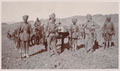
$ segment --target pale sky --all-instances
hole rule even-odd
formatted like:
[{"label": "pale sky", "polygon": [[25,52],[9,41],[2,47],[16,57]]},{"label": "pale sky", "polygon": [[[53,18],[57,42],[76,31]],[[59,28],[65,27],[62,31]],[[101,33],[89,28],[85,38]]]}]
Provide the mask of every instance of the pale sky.
[{"label": "pale sky", "polygon": [[120,13],[118,11],[118,3],[116,2],[99,2],[101,3],[97,2],[2,2],[2,22],[17,22],[22,21],[22,16],[27,14],[28,16],[29,14],[29,20],[35,20],[37,16],[38,17],[41,19],[41,18],[46,19],[48,18],[50,14],[54,12],[55,13],[57,18],[63,18],[79,15],[85,15],[89,13],[90,14],[113,14],[118,13],[116,14]]}]

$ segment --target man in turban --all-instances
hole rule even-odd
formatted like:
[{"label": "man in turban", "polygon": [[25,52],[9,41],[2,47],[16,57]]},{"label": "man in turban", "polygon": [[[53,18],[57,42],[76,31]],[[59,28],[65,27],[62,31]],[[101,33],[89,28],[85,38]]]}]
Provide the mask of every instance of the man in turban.
[{"label": "man in turban", "polygon": [[28,53],[29,55],[29,45],[30,37],[31,29],[31,25],[32,24],[28,23],[28,18],[29,16],[28,15],[24,15],[23,17],[23,21],[24,21],[19,27],[19,32],[21,43],[22,45],[21,50],[25,50],[22,52],[21,53],[21,57],[29,57]]},{"label": "man in turban", "polygon": [[86,16],[87,20],[87,21],[84,25],[86,36],[85,40],[86,44],[85,42],[85,47],[87,51],[87,52],[91,50],[92,51],[94,50],[92,50],[94,43],[94,41],[97,40],[96,29],[100,28],[99,27],[99,25],[95,23],[92,19],[92,15],[90,14],[89,14]]},{"label": "man in turban", "polygon": [[34,25],[35,29],[33,30],[35,30],[35,34],[36,38],[35,37],[36,41],[35,41],[38,45],[40,42],[40,38],[42,38],[42,32],[41,23],[39,19],[40,18],[37,18]]},{"label": "man in turban", "polygon": [[106,16],[106,20],[103,27],[103,32],[104,42],[105,40],[104,44],[105,44],[104,48],[111,47],[112,45],[111,46],[112,40],[113,35],[115,35],[115,31],[113,22],[111,20],[111,16],[107,15],[109,16]]},{"label": "man in turban", "polygon": [[46,36],[47,40],[47,45],[48,43],[47,48],[49,56],[53,55],[50,53],[50,49],[52,49],[57,56],[58,54],[56,48],[56,40],[57,42],[56,35],[56,29],[57,31],[55,21],[56,21],[55,17],[55,13],[52,13],[49,17],[49,21],[47,25],[46,32],[46,34],[47,38]]},{"label": "man in turban", "polygon": [[73,24],[71,25],[70,30],[71,42],[72,47],[72,51],[76,51],[77,49],[77,42],[79,30],[78,28],[79,28],[77,24],[75,23],[77,23],[77,19],[75,18],[73,18],[72,21]]}]

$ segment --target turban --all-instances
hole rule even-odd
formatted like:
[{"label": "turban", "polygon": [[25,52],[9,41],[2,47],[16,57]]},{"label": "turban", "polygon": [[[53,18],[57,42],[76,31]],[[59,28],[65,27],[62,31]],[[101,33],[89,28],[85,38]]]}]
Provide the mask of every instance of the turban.
[{"label": "turban", "polygon": [[27,20],[29,16],[28,15],[24,15],[23,18],[23,20],[27,21]]},{"label": "turban", "polygon": [[86,18],[89,20],[92,20],[92,15],[91,14],[87,14]]},{"label": "turban", "polygon": [[111,19],[111,17],[112,16],[108,15],[107,14],[106,19]]},{"label": "turban", "polygon": [[39,18],[37,18],[36,21],[39,22],[40,22]]},{"label": "turban", "polygon": [[49,15],[49,19],[55,19],[55,15],[56,17],[55,13],[51,13],[53,14]]},{"label": "turban", "polygon": [[76,17],[75,19],[74,17],[72,20],[73,23],[76,23],[77,21]]}]

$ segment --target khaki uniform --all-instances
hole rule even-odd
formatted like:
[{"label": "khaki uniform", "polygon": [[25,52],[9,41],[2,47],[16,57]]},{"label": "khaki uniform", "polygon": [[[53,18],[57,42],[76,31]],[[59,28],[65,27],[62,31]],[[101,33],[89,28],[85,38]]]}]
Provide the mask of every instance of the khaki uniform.
[{"label": "khaki uniform", "polygon": [[[114,25],[113,22],[110,21],[112,20],[108,21],[106,20],[103,27],[103,36],[105,43],[105,47],[103,48],[110,47],[111,47],[112,39],[113,35],[115,35]],[[109,18],[109,17],[108,16],[108,18]],[[110,17],[110,19],[111,19],[111,18]]]},{"label": "khaki uniform", "polygon": [[99,24],[98,26],[94,21],[87,21],[89,22],[85,23],[85,27],[84,25],[85,29],[86,36],[85,41],[86,43],[85,44],[86,50],[88,50],[92,48],[95,40],[97,39],[96,30],[97,29],[99,28]]},{"label": "khaki uniform", "polygon": [[36,21],[34,25],[35,29],[36,42],[38,44],[39,44],[41,37],[42,39],[42,35],[41,22],[40,21]]},{"label": "khaki uniform", "polygon": [[107,41],[111,41],[112,40],[112,36],[113,36],[115,32],[114,29],[114,24],[112,22],[108,22],[106,21],[104,25],[104,34],[103,32],[104,36],[104,40]]},{"label": "khaki uniform", "polygon": [[30,35],[30,31],[31,25],[28,23],[23,23],[20,28],[20,32],[21,30],[20,35],[20,39],[23,41],[29,41]]},{"label": "khaki uniform", "polygon": [[[21,48],[21,51],[24,47],[24,55],[21,57],[26,57],[24,56],[28,57],[29,49],[29,44],[31,31],[31,24],[27,23],[27,20],[28,17],[24,16],[23,17],[24,21],[26,21],[26,22],[22,23],[19,27],[19,32],[18,30],[19,34],[19,35],[21,42],[23,48]],[[23,52],[22,51],[22,53],[23,53]]]},{"label": "khaki uniform", "polygon": [[[71,39],[72,37],[71,42],[72,46],[72,50],[75,51],[77,50],[77,43],[79,31],[79,29],[78,25],[74,24],[72,24],[70,28],[71,28],[70,31],[71,29],[70,33]],[[73,18],[72,22],[75,23],[78,21],[74,19]]]},{"label": "khaki uniform", "polygon": [[48,49],[48,53],[51,57],[50,49],[52,49],[56,55],[57,53],[58,55],[56,48],[56,40],[57,42],[56,35],[56,31],[55,18],[55,14],[51,14],[50,17],[48,25],[47,23],[46,32],[47,44],[48,44],[47,49]]},{"label": "khaki uniform", "polygon": [[55,28],[56,30],[55,25],[54,23],[49,23],[48,28],[47,37],[48,49],[47,47],[49,53],[50,51],[50,47],[57,55],[56,46],[56,40],[57,42],[56,37],[56,33]]}]

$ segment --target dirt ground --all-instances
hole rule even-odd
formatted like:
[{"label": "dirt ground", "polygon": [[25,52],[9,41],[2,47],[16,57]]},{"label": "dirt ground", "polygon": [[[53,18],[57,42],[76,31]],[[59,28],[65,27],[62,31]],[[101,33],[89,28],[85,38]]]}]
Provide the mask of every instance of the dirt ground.
[{"label": "dirt ground", "polygon": [[[70,50],[66,49],[59,55],[57,56],[54,55],[51,57],[48,56],[44,46],[42,45],[36,45],[32,47],[30,47],[30,57],[28,58],[21,59],[20,56],[18,49],[16,48],[14,43],[7,38],[6,35],[3,35],[2,38],[2,69],[107,69],[111,68],[109,69],[114,69],[118,68],[118,48],[116,47],[109,48],[105,49],[102,47],[96,50],[95,52],[91,53],[87,53],[85,52],[85,48],[80,48],[75,52],[71,52]],[[66,44],[64,47],[68,47]]]},{"label": "dirt ground", "polygon": [[[75,52],[71,52],[71,51],[67,49],[65,49],[69,47],[66,43],[64,46],[64,51],[57,56],[53,55],[52,57],[49,57],[45,48],[43,45],[37,45],[30,47],[30,51],[29,53],[30,57],[29,58],[25,58],[21,60],[20,55],[18,49],[17,49],[15,44],[6,37],[6,34],[9,28],[10,29],[16,28],[16,25],[17,27],[19,23],[18,22],[14,24],[2,24],[2,61],[2,69],[118,69],[118,57],[119,59],[118,50],[119,50],[118,43],[119,45],[118,38],[118,23],[119,25],[118,18],[119,14],[114,14],[110,16],[112,16],[112,20],[114,24],[115,28],[116,34],[114,39],[115,45],[114,47],[105,49],[102,47],[101,47],[94,52],[92,53],[87,53],[85,52],[85,48],[80,48]],[[94,21],[102,27],[105,21],[105,16],[103,15],[96,15],[94,16],[93,17]],[[71,21],[71,18],[74,18],[72,17],[70,18],[68,18],[61,20],[61,23],[64,25],[70,25]],[[81,17],[77,16],[78,20],[78,24],[85,23],[86,21],[85,17]],[[98,37],[99,41],[103,41],[100,37],[99,35]],[[68,40],[65,40],[65,44],[67,41]],[[65,24],[68,23],[70,24]],[[42,23],[44,23],[43,21]],[[100,33],[99,31],[98,33]]]}]

